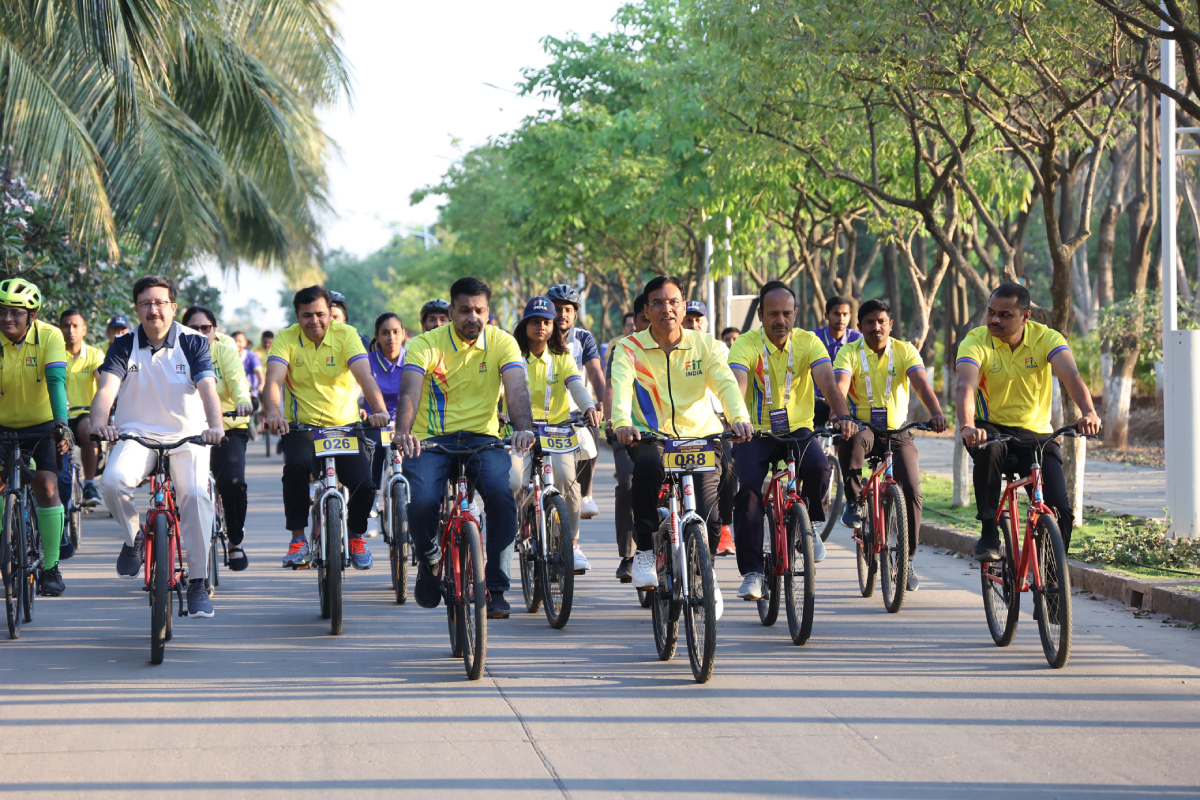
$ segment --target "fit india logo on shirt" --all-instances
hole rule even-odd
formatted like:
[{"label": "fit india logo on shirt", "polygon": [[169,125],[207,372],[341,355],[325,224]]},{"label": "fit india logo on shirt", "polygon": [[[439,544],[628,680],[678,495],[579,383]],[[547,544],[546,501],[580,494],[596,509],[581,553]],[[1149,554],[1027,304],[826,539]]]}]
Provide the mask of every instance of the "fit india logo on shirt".
[{"label": "fit india logo on shirt", "polygon": [[487,363],[485,359],[479,363],[478,373],[481,374],[485,373],[487,370]]},{"label": "fit india logo on shirt", "polygon": [[327,356],[325,365],[328,367],[336,366],[335,356]]},{"label": "fit india logo on shirt", "polygon": [[36,369],[38,365],[36,355],[27,355],[25,359],[25,366],[27,367]]},{"label": "fit india logo on shirt", "polygon": [[181,375],[185,374],[186,368],[186,364],[175,364],[175,372],[177,375]]},{"label": "fit india logo on shirt", "polygon": [[1028,369],[1036,369],[1037,366],[1033,357],[1027,357],[1025,360],[1025,367]]},{"label": "fit india logo on shirt", "polygon": [[698,376],[703,374],[703,370],[701,368],[701,362],[698,358],[693,360],[685,361],[684,365],[685,371],[685,376],[690,377]]}]

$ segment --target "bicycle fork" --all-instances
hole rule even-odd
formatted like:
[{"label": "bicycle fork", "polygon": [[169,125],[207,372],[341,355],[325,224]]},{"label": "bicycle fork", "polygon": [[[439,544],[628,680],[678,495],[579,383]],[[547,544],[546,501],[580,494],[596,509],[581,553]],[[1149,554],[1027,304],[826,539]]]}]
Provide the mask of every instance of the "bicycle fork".
[{"label": "bicycle fork", "polygon": [[[693,477],[690,473],[684,473],[681,478],[682,504],[682,515],[680,511],[680,500],[678,492],[671,492],[668,497],[669,525],[673,571],[679,583],[678,590],[681,597],[686,598],[690,596],[689,584],[682,544],[682,527],[694,520],[701,520],[695,510],[695,495]],[[703,529],[700,535],[707,535]]]},{"label": "bicycle fork", "polygon": [[[390,502],[393,487],[397,484],[402,486],[403,502],[406,507],[410,496],[410,487],[406,478],[402,473],[402,458],[399,450],[393,449],[391,455],[391,471],[385,486],[383,509],[386,535],[395,539],[390,529],[392,522],[390,515]],[[416,565],[416,553],[413,549],[410,555],[412,565]],[[393,543],[398,546],[401,542],[397,541]],[[395,532],[402,536],[404,532]]]},{"label": "bicycle fork", "polygon": [[[338,488],[335,459],[331,457],[325,459],[325,473],[323,483],[324,488],[317,499],[323,529],[329,528],[325,522],[327,515],[327,500],[331,494],[337,494],[341,500],[341,528],[343,561],[349,552],[347,523],[348,523],[346,498]],[[322,550],[321,554],[322,562],[328,568],[343,568],[345,564],[333,565],[329,563],[329,536],[323,534],[321,544]]]}]

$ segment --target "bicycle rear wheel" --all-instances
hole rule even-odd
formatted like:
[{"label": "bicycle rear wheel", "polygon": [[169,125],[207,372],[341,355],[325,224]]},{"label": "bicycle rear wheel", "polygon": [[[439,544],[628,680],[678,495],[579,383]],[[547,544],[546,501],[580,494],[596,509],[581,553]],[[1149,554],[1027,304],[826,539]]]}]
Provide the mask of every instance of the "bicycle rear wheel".
[{"label": "bicycle rear wheel", "polygon": [[468,679],[479,680],[485,668],[487,639],[487,603],[483,556],[479,529],[473,522],[465,521],[462,527],[462,542],[459,549],[461,589],[459,594],[458,621],[458,631],[463,660]]},{"label": "bicycle rear wheel", "polygon": [[22,610],[24,623],[31,623],[33,619],[33,608],[38,589],[39,573],[43,564],[42,544],[36,516],[36,501],[31,489],[27,487],[23,507],[25,520],[26,550],[25,566],[22,577],[23,596],[22,601]]},{"label": "bicycle rear wheel", "polygon": [[861,595],[865,598],[870,598],[874,593],[878,564],[878,557],[874,550],[874,538],[869,508],[865,506],[855,542],[856,546],[856,561],[858,581]]},{"label": "bicycle rear wheel", "polygon": [[1012,642],[1019,619],[1021,593],[1017,591],[1011,537],[1006,523],[1001,531],[1004,542],[1004,551],[999,561],[981,564],[981,583],[983,603],[990,634],[997,646],[1006,647]]},{"label": "bicycle rear wheel", "polygon": [[542,574],[538,568],[537,551],[537,541],[536,512],[532,498],[524,506],[521,527],[516,545],[519,559],[520,574],[523,596],[528,613],[535,613],[540,610],[543,597]]},{"label": "bicycle rear wheel", "polygon": [[569,619],[573,603],[574,570],[572,542],[573,538],[565,501],[560,495],[555,494],[544,499],[544,511],[546,523],[546,550],[540,563],[542,575],[541,583],[544,591],[545,613],[550,626],[555,629],[562,629]]},{"label": "bicycle rear wheel", "polygon": [[1052,668],[1060,669],[1066,665],[1070,655],[1072,620],[1070,581],[1066,552],[1057,523],[1050,514],[1043,514],[1038,517],[1034,532],[1034,544],[1036,548],[1038,572],[1040,576],[1041,591],[1034,587],[1034,601],[1040,636],[1047,661]]},{"label": "bicycle rear wheel", "polygon": [[825,521],[820,534],[822,541],[826,541],[840,517],[844,507],[844,488],[839,460],[835,457],[827,460],[831,467],[830,484],[823,499],[822,504],[825,516]]},{"label": "bicycle rear wheel", "polygon": [[711,678],[715,665],[716,631],[715,580],[705,527],[694,522],[684,530],[688,589],[688,596],[684,598],[683,609],[690,665],[695,680],[699,683],[705,683]]},{"label": "bicycle rear wheel", "polygon": [[389,548],[394,595],[396,604],[405,604],[408,594],[408,579],[410,566],[411,544],[409,538],[406,503],[404,496],[403,486],[398,482],[392,486],[388,515],[390,543]]},{"label": "bicycle rear wheel", "polygon": [[903,493],[898,485],[893,484],[886,487],[882,500],[884,528],[882,532],[881,561],[881,585],[885,608],[890,613],[897,613],[901,608],[905,598],[908,570],[908,532]]},{"label": "bicycle rear wheel", "polygon": [[[656,649],[659,659],[665,661],[672,659],[677,649],[679,603],[673,600],[672,588],[665,579],[672,577],[670,567],[665,576],[660,574],[657,588],[646,592],[652,614],[652,626]],[[671,564],[670,540],[666,528],[669,523],[664,522],[655,536],[655,556],[665,558],[668,564]]]},{"label": "bicycle rear wheel", "polygon": [[775,536],[773,514],[769,506],[765,510],[763,522],[763,533],[764,539],[769,539],[771,546],[771,553],[764,553],[763,585],[762,596],[757,602],[757,608],[761,623],[765,626],[772,626],[777,621],[782,583],[781,576],[776,575]]},{"label": "bicycle rear wheel", "polygon": [[20,555],[25,552],[23,531],[17,522],[21,519],[19,504],[13,495],[9,495],[4,509],[2,538],[0,542],[0,572],[3,578],[8,628],[11,640],[19,638],[22,619],[21,607],[23,596],[22,561]]},{"label": "bicycle rear wheel", "polygon": [[343,579],[344,573],[342,500],[340,494],[330,494],[327,499],[325,509],[326,545],[327,557],[322,563],[322,569],[325,585],[325,595],[328,599],[331,635],[341,635],[343,627]]},{"label": "bicycle rear wheel", "polygon": [[790,635],[795,645],[804,645],[811,635],[815,606],[815,558],[813,552],[814,534],[806,507],[797,501],[789,510],[787,519],[788,569],[783,578],[787,604],[787,615]]},{"label": "bicycle rear wheel", "polygon": [[157,665],[162,663],[168,634],[169,619],[170,565],[169,551],[170,537],[167,514],[157,514],[154,518],[153,542],[148,543],[151,548],[150,581],[151,631],[151,663]]}]

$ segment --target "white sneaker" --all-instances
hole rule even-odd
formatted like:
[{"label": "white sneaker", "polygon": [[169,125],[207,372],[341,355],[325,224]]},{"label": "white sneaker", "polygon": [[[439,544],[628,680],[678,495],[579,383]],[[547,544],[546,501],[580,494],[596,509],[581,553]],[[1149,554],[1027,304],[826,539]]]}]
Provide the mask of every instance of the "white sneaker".
[{"label": "white sneaker", "polygon": [[748,573],[744,578],[743,582],[736,594],[737,597],[747,601],[756,601],[762,598],[763,576],[761,573]]},{"label": "white sneaker", "polygon": [[724,608],[722,592],[714,574],[713,584],[715,595],[715,619],[719,621],[722,617]]},{"label": "white sneaker", "polygon": [[584,519],[590,519],[596,517],[599,513],[598,507],[590,495],[582,498],[580,510],[580,516]]},{"label": "white sneaker", "polygon": [[645,551],[635,551],[632,574],[632,583],[634,587],[646,590],[656,589],[658,585],[658,579],[655,564],[655,556],[652,550]]},{"label": "white sneaker", "polygon": [[380,535],[380,520],[376,517],[373,516],[368,518],[367,531],[366,529],[365,536],[369,538],[374,538]]},{"label": "white sneaker", "polygon": [[584,574],[590,567],[590,563],[578,545],[576,545],[573,550],[574,570],[575,574]]},{"label": "white sneaker", "polygon": [[823,561],[826,557],[826,547],[819,534],[814,534],[813,543],[814,561],[818,563]]}]

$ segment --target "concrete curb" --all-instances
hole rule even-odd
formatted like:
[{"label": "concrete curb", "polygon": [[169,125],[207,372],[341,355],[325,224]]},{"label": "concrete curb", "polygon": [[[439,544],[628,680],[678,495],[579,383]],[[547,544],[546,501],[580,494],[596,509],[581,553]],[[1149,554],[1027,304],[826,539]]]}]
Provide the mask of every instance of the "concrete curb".
[{"label": "concrete curb", "polygon": [[[1069,561],[1072,586],[1122,603],[1132,608],[1164,614],[1173,619],[1200,624],[1200,592],[1181,591],[1163,584],[1180,584],[1180,579],[1142,579],[1134,578],[1076,561]],[[945,526],[922,522],[920,534],[920,544],[944,548],[969,556],[973,554],[978,535]]]}]

